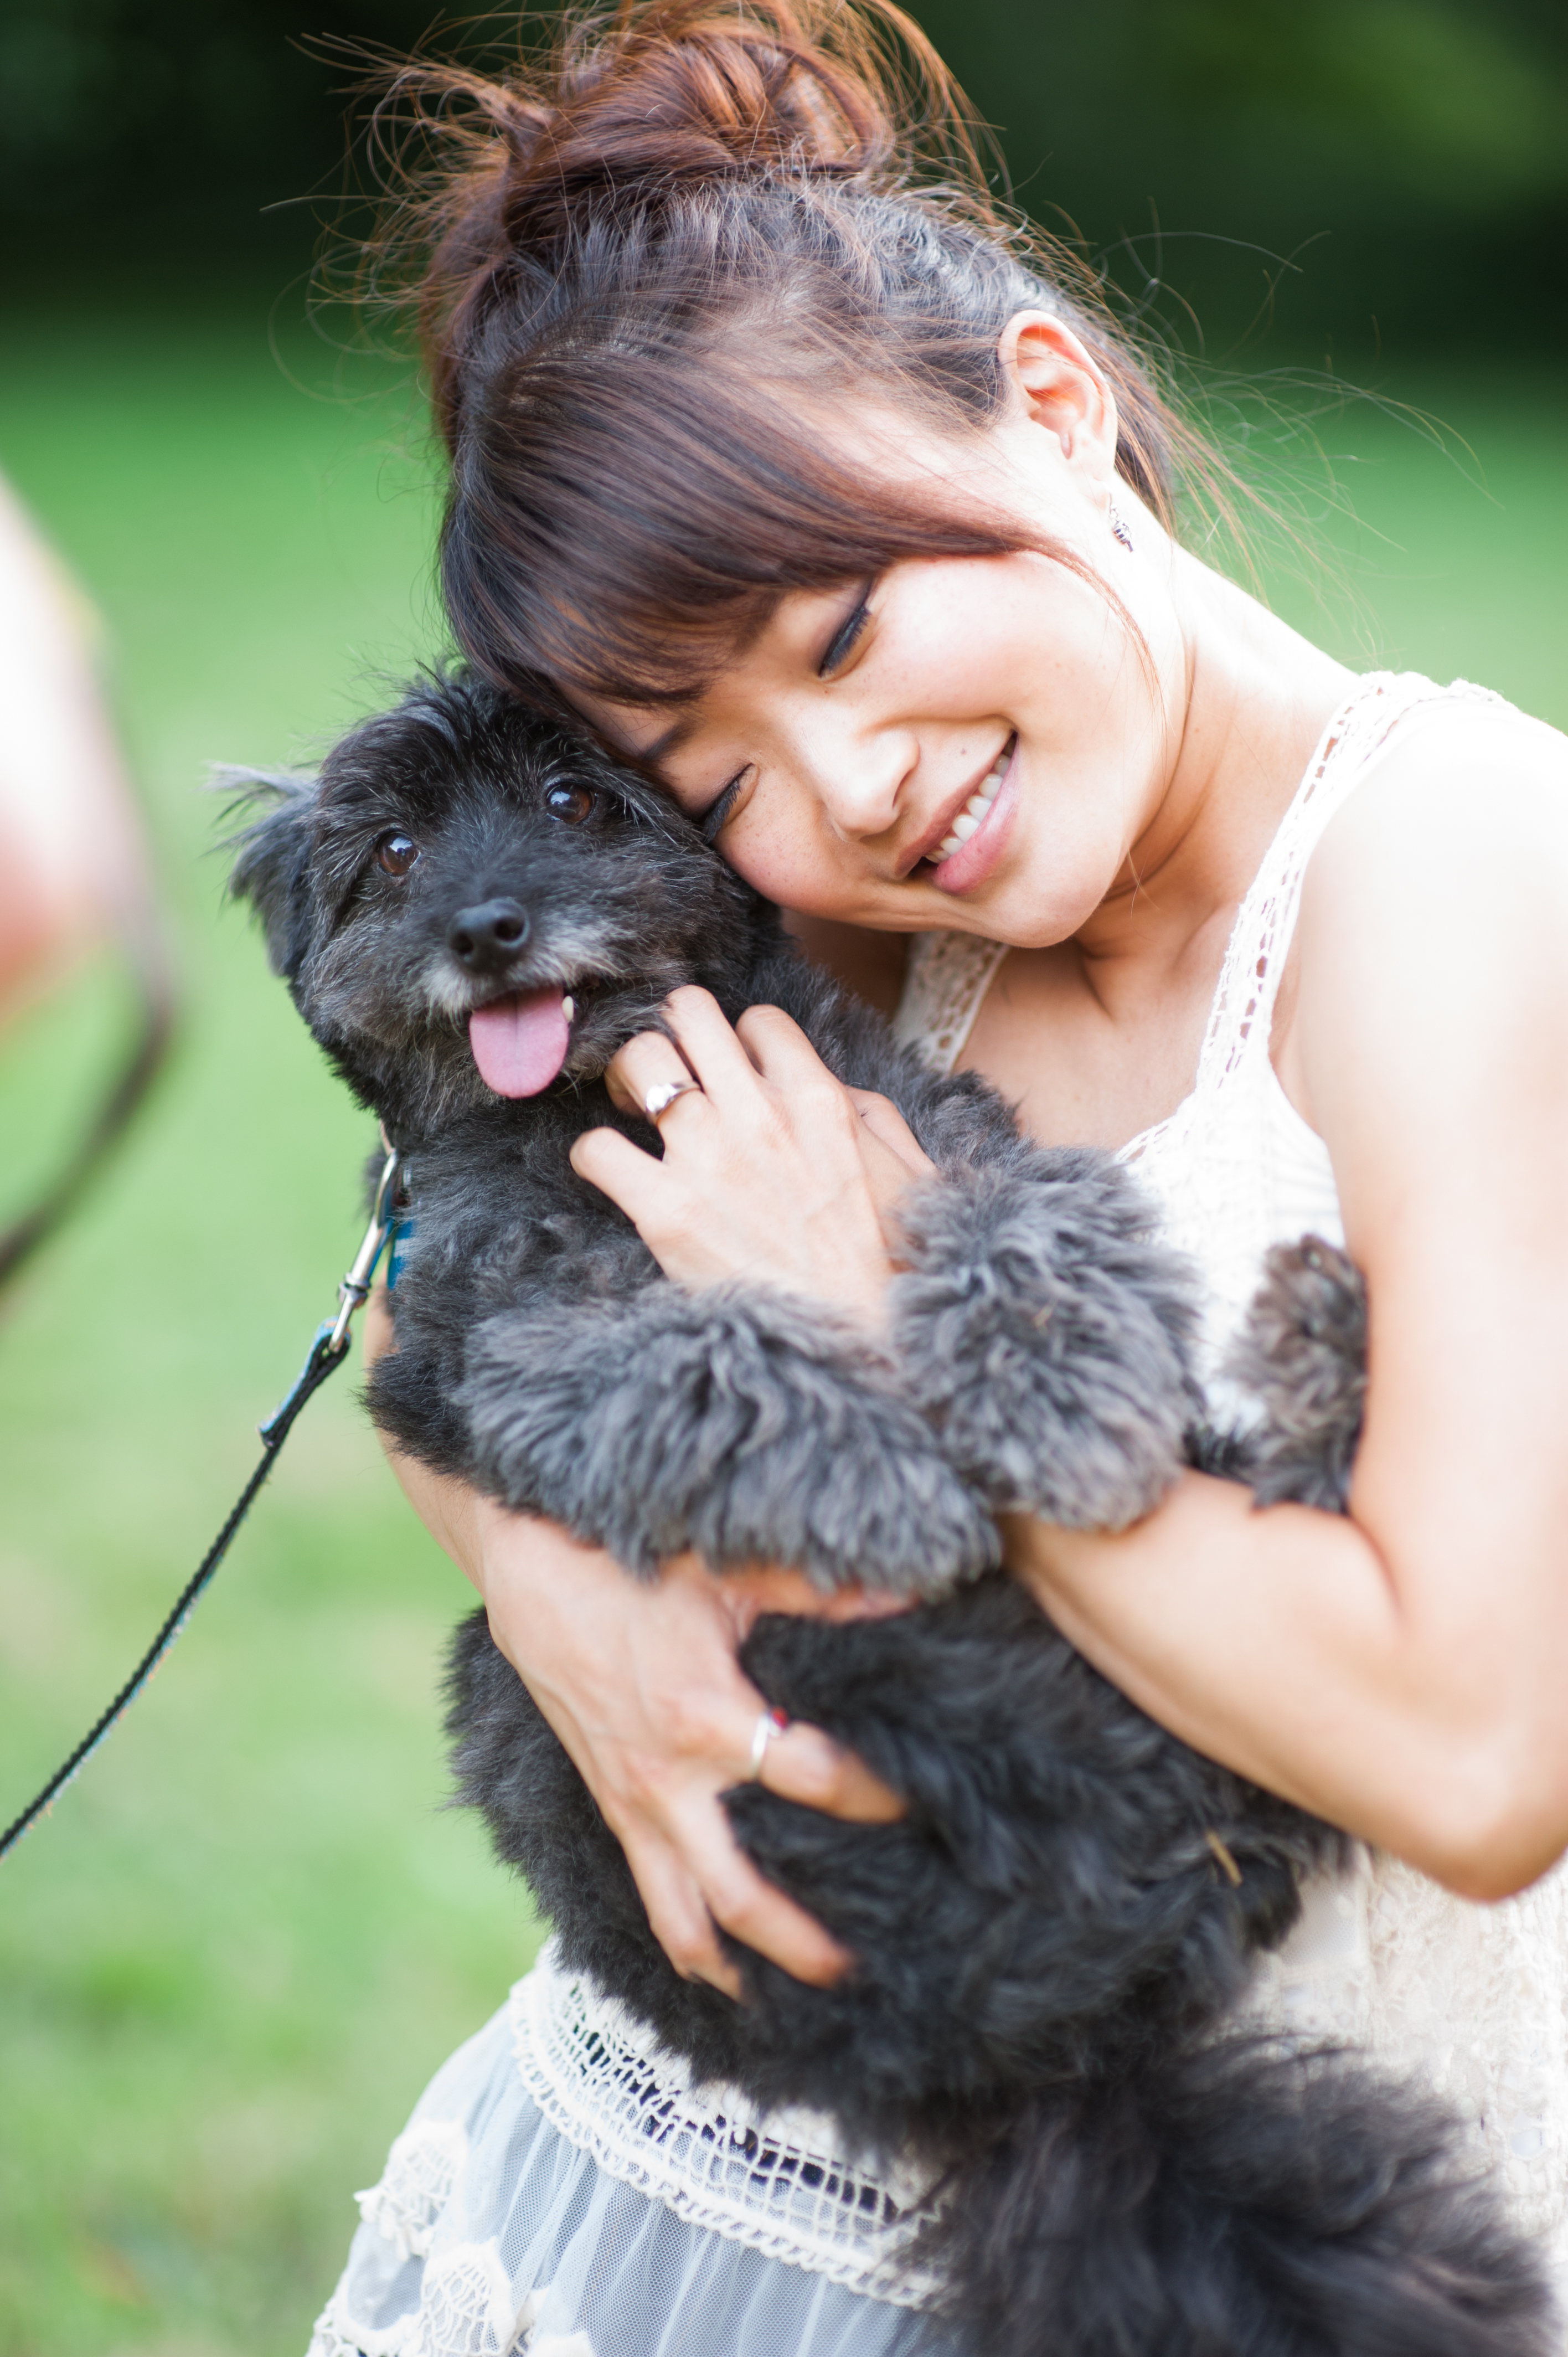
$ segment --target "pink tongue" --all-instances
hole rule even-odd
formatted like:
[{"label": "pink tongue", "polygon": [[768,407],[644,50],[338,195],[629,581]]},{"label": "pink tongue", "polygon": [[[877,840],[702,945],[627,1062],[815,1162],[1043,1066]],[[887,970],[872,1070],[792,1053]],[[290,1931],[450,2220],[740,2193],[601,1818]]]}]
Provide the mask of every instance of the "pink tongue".
[{"label": "pink tongue", "polygon": [[469,1019],[470,1049],[479,1072],[487,1085],[499,1096],[523,1099],[542,1092],[558,1075],[567,1053],[570,1035],[561,988],[553,987],[498,1001],[473,1011]]}]

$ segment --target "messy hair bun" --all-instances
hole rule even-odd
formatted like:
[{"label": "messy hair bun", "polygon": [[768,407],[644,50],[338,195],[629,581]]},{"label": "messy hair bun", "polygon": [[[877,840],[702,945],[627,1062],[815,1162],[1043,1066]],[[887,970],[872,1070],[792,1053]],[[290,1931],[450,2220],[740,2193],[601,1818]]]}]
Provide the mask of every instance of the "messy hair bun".
[{"label": "messy hair bun", "polygon": [[1200,447],[1185,430],[1071,254],[1004,217],[985,184],[972,112],[924,35],[892,0],[627,0],[614,14],[568,15],[548,59],[494,74],[419,59],[396,71],[376,111],[373,134],[394,200],[381,265],[411,298],[451,478],[442,543],[443,584],[453,627],[470,661],[502,685],[552,701],[583,692],[639,703],[682,697],[793,588],[822,588],[915,555],[992,554],[1022,544],[993,519],[959,517],[869,483],[827,427],[846,398],[868,395],[950,427],[983,426],[1003,400],[996,342],[1015,311],[1041,307],[1070,323],[1111,382],[1122,422],[1118,470],[1167,522],[1176,461]]}]

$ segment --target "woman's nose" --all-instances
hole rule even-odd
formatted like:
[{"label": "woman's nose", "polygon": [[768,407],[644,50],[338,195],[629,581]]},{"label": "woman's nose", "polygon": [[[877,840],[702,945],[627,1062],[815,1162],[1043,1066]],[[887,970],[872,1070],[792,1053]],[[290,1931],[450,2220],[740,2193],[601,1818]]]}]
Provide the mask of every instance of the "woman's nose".
[{"label": "woman's nose", "polygon": [[813,778],[818,797],[828,816],[842,833],[858,839],[874,838],[889,831],[897,822],[903,791],[918,759],[918,747],[903,732],[879,731],[873,733],[842,731],[813,748]]}]

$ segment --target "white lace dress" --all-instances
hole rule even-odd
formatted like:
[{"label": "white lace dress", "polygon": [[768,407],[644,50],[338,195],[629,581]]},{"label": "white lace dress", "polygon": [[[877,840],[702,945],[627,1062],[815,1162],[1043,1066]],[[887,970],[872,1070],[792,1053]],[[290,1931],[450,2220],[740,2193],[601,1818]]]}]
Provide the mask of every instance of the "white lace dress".
[{"label": "white lace dress", "polygon": [[[836,2149],[832,2122],[801,2112],[764,2115],[724,2088],[702,2088],[617,2005],[554,1968],[548,1948],[499,2014],[437,2073],[370,2192],[345,2273],[316,2330],[311,2357],[950,2357],[951,2342],[920,2311],[927,2289],[906,2256],[920,2221],[920,2185],[858,2166]],[[1495,1908],[1464,1903],[1396,1860],[1362,1854],[1348,1878],[1313,1889],[1296,1934],[1259,1973],[1253,2002],[1268,2022],[1356,2041],[1445,2094],[1462,2112],[1521,2221],[1568,2270],[1568,1867]],[[1485,692],[1382,673],[1362,680],[1327,730],[1234,925],[1192,1092],[1172,1115],[1123,1150],[1160,1203],[1166,1235],[1197,1260],[1209,1284],[1206,1347],[1211,1363],[1249,1302],[1267,1245],[1308,1231],[1344,1240],[1327,1151],[1283,1096],[1268,1055],[1273,1001],[1312,847],[1398,729],[1440,721],[1444,704]],[[1004,949],[963,936],[936,933],[916,939],[897,1028],[940,1070],[955,1064]]]}]

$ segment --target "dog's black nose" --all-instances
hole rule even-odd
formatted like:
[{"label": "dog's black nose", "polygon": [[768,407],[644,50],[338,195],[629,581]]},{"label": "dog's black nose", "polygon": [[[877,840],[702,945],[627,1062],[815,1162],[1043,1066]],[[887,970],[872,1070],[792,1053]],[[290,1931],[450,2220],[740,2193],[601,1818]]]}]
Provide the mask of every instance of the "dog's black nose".
[{"label": "dog's black nose", "polygon": [[499,898],[462,909],[452,919],[447,934],[448,945],[460,963],[472,973],[491,972],[508,963],[524,945],[529,931],[528,914],[520,903],[509,898]]}]

